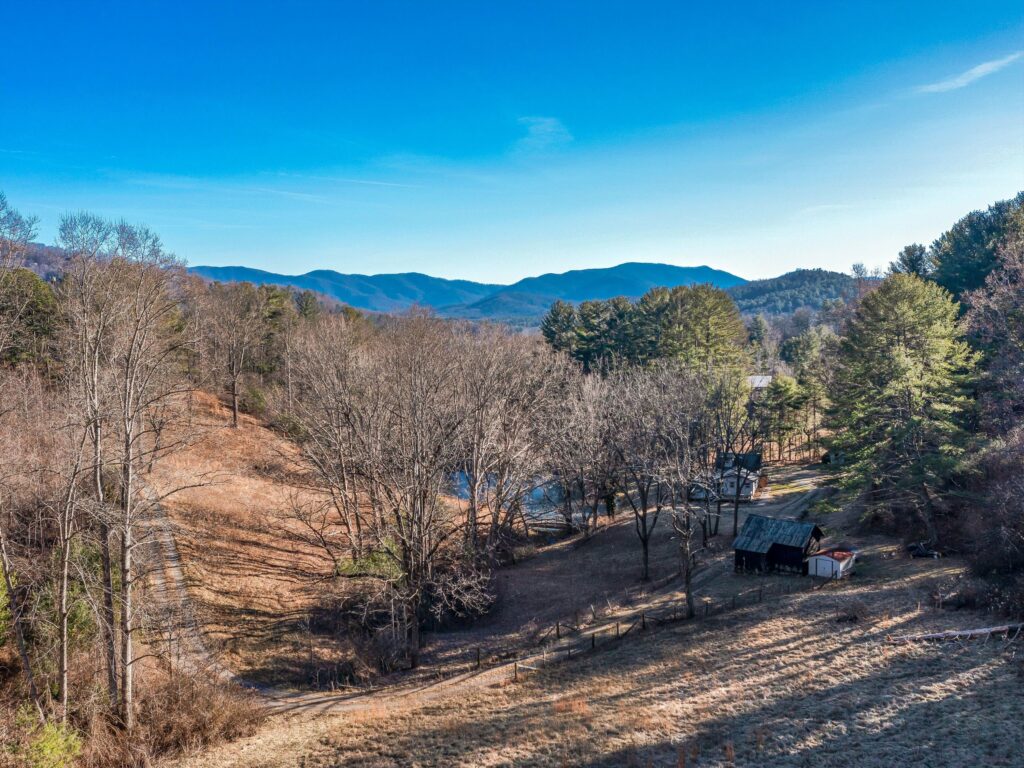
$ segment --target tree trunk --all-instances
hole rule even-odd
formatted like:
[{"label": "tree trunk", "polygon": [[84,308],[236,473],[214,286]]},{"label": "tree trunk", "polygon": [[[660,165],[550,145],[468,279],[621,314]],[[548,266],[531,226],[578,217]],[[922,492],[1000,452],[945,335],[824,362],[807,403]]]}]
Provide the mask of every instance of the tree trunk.
[{"label": "tree trunk", "polygon": [[418,667],[420,646],[420,631],[418,610],[418,606],[410,606],[409,629],[409,647],[410,669],[415,669]]},{"label": "tree trunk", "polygon": [[68,650],[69,596],[70,537],[65,534],[62,538],[61,569],[59,588],[59,684],[59,701],[62,723],[67,723],[68,705]]},{"label": "tree trunk", "polygon": [[103,607],[104,625],[103,630],[107,672],[107,683],[110,707],[116,706],[118,695],[117,658],[116,654],[117,632],[114,603],[113,570],[110,546],[110,530],[107,522],[102,522],[100,526],[102,572],[103,584]]},{"label": "tree trunk", "polygon": [[736,486],[736,490],[734,498],[733,538],[738,535],[738,521],[739,503],[743,484],[747,478],[741,478],[741,472],[738,464],[737,463]]},{"label": "tree trunk", "polygon": [[27,645],[23,632],[20,607],[16,598],[14,585],[11,576],[11,567],[6,547],[6,540],[2,526],[0,526],[0,568],[3,572],[4,582],[8,600],[8,607],[13,627],[23,672],[29,692],[30,697],[40,721],[45,724],[45,718],[35,681]]},{"label": "tree trunk", "polygon": [[695,607],[694,598],[692,592],[692,573],[693,569],[692,562],[692,558],[687,548],[685,555],[683,578],[684,576],[684,588],[686,597],[687,613],[687,618],[692,619],[695,614]]},{"label": "tree trunk", "polygon": [[133,544],[131,526],[127,524],[123,531],[121,558],[122,582],[121,607],[121,716],[123,725],[127,731],[131,731],[134,725],[133,698],[133,652],[132,643],[133,621],[132,548]]},{"label": "tree trunk", "polygon": [[102,477],[102,460],[101,427],[97,418],[92,427],[93,437],[93,491],[100,510],[99,532],[101,549],[103,604],[103,625],[102,630],[107,676],[107,687],[110,706],[115,707],[118,700],[118,687],[116,645],[116,632],[112,564],[110,548],[110,529],[107,521],[103,519],[105,498]]},{"label": "tree trunk", "polygon": [[133,532],[133,471],[134,453],[133,449],[134,429],[132,424],[126,423],[125,427],[121,508],[122,512],[121,554],[121,718],[125,729],[130,732],[134,725],[133,676],[133,594],[134,578],[132,557],[134,545]]},{"label": "tree trunk", "polygon": [[237,377],[233,377],[232,380],[231,390],[232,406],[232,427],[237,429],[238,425],[239,404],[238,385]]},{"label": "tree trunk", "polygon": [[934,522],[933,512],[932,510],[933,506],[930,492],[928,490],[926,485],[922,484],[921,488],[924,497],[925,503],[918,507],[919,515],[925,527],[928,537],[930,546],[936,546],[939,538],[937,529]]}]

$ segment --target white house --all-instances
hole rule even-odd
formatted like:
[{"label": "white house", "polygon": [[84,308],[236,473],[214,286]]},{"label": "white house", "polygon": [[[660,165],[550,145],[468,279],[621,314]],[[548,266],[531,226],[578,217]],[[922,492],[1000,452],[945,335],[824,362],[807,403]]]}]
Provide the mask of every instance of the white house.
[{"label": "white house", "polygon": [[757,391],[767,389],[770,385],[774,377],[770,375],[752,375],[747,377],[748,384],[752,390]]},{"label": "white house", "polygon": [[738,497],[740,501],[750,501],[753,497],[759,482],[759,474],[755,471],[749,471],[745,469],[734,468],[723,472],[721,479],[721,496],[727,500],[737,498],[737,483],[742,482]]},{"label": "white house", "polygon": [[810,556],[807,561],[808,569],[808,575],[826,578],[839,579],[847,575],[852,571],[856,558],[856,553],[849,550],[833,548],[819,551]]}]

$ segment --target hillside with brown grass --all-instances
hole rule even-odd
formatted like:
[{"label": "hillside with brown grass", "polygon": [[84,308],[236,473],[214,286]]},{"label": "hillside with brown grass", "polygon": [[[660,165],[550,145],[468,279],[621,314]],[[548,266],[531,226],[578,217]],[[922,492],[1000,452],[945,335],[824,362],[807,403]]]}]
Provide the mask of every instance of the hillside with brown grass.
[{"label": "hillside with brown grass", "polygon": [[[309,487],[295,446],[251,416],[242,415],[238,429],[230,427],[230,411],[212,396],[201,392],[194,394],[193,425],[199,435],[187,448],[172,454],[156,465],[148,480],[160,494],[185,485],[162,503],[172,523],[191,598],[209,646],[224,664],[244,679],[270,683],[303,682],[311,637],[305,624],[319,597],[315,584],[329,574],[319,553],[303,539],[285,513],[296,501],[308,501],[316,495]],[[317,637],[312,653],[337,656],[345,651],[328,638]]]},{"label": "hillside with brown grass", "polygon": [[868,553],[863,576],[850,583],[767,601],[697,622],[642,633],[535,673],[521,668],[514,683],[508,666],[493,670],[434,697],[417,690],[397,697],[365,700],[338,714],[280,716],[261,734],[182,763],[200,768],[315,766],[629,766],[805,766],[823,761],[840,766],[1019,766],[1019,745],[1024,735],[1024,702],[1018,694],[1023,669],[1017,645],[1000,640],[960,644],[892,644],[888,636],[986,624],[988,615],[936,609],[929,596],[963,576],[957,562],[911,561],[884,547]]},{"label": "hillside with brown grass", "polygon": [[[841,766],[1017,765],[1024,732],[1024,702],[1017,693],[1024,672],[1016,643],[1000,639],[974,643],[892,644],[891,636],[991,624],[990,615],[936,606],[936,595],[956,595],[968,580],[966,565],[958,559],[911,560],[888,538],[862,530],[851,507],[824,517],[825,532],[861,548],[861,561],[854,579],[807,591],[805,578],[735,574],[727,546],[706,552],[695,586],[697,595],[724,609],[706,619],[647,628],[616,641],[608,628],[644,612],[682,605],[683,593],[672,577],[674,544],[668,525],[652,541],[653,585],[637,585],[637,545],[628,519],[608,522],[589,538],[538,542],[517,565],[500,569],[496,576],[497,604],[490,615],[472,625],[427,634],[423,671],[403,684],[355,693],[300,694],[273,700],[276,714],[256,735],[177,762],[181,768],[389,766],[803,766],[822,760]],[[321,597],[316,576],[324,564],[317,552],[290,535],[280,513],[299,494],[311,494],[293,445],[248,416],[237,431],[229,428],[225,409],[212,397],[200,396],[195,410],[205,437],[154,472],[153,485],[180,483],[202,466],[209,471],[201,486],[183,491],[168,502],[195,603],[218,657],[241,677],[275,683],[291,680],[301,688],[310,653],[334,661],[347,651],[337,640],[308,632],[302,622]],[[570,659],[533,662],[526,649],[544,626],[582,611],[601,640]],[[768,496],[748,509],[778,514],[806,507],[818,480],[817,471],[794,467],[777,472]],[[479,671],[462,672],[474,646],[497,658],[510,648],[527,661],[485,664]],[[793,592],[727,610],[730,597],[774,589]]]}]

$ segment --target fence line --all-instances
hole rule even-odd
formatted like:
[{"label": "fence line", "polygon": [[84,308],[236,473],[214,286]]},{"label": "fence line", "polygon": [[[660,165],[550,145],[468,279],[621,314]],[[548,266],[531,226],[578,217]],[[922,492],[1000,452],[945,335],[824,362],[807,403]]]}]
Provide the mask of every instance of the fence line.
[{"label": "fence line", "polygon": [[[518,681],[522,670],[539,671],[537,667],[527,665],[522,659],[540,656],[546,663],[549,651],[554,659],[569,659],[625,639],[635,629],[638,635],[654,626],[666,626],[700,621],[744,607],[761,603],[765,598],[819,590],[833,582],[825,580],[818,583],[812,578],[799,582],[765,582],[717,601],[705,596],[695,608],[693,616],[688,616],[685,600],[674,602],[665,608],[653,610],[642,609],[627,626],[628,616],[602,624],[598,619],[597,610],[592,610],[592,619],[589,625],[579,622],[575,624],[560,620],[550,625],[531,641],[512,648],[500,648],[486,654],[481,646],[472,646],[466,651],[471,661],[435,671],[435,680],[441,681],[472,672],[510,665],[509,680]],[[663,586],[673,580],[674,575],[660,581]],[[591,628],[589,643],[581,637]]]},{"label": "fence line", "polygon": [[[805,583],[789,583],[759,584],[757,590],[752,589],[737,593],[719,601],[706,597],[702,599],[703,611],[695,607],[692,617],[688,616],[685,604],[673,603],[670,607],[660,610],[642,610],[624,630],[624,621],[616,621],[612,630],[611,624],[594,629],[590,634],[590,643],[577,644],[569,643],[553,648],[552,658],[570,659],[573,655],[582,655],[588,650],[597,650],[599,643],[603,648],[611,643],[624,640],[633,630],[644,631],[648,629],[648,624],[663,626],[703,621],[708,617],[720,615],[731,611],[738,607],[754,605],[763,602],[766,597],[781,597],[801,592],[812,592],[828,585],[828,581],[817,583],[809,578]],[[516,657],[509,679],[516,683],[519,679],[521,670],[539,671],[520,662],[517,650]],[[492,654],[493,663],[489,668],[496,669],[508,663]],[[547,660],[547,649],[542,642],[543,659]],[[448,677],[463,674],[463,671],[453,670]],[[477,662],[475,669],[481,669],[486,662]],[[559,650],[565,650],[565,656],[559,656]],[[600,644],[597,638],[604,635]]]},{"label": "fence line", "polygon": [[[512,651],[513,666],[509,676],[514,682],[519,679],[521,670],[539,671],[520,661],[520,653],[537,652],[538,647],[546,660],[548,650],[552,651],[552,657],[568,659],[624,639],[636,629],[638,634],[654,626],[664,626],[702,620],[727,613],[737,608],[762,603],[766,597],[779,597],[801,592],[811,592],[826,586],[829,582],[816,583],[812,578],[800,583],[778,582],[758,585],[756,590],[752,588],[717,601],[707,597],[702,599],[703,611],[696,605],[693,616],[689,616],[684,601],[659,610],[642,610],[628,625],[622,620],[596,627],[590,633],[590,642],[572,641],[564,631],[560,637],[558,632],[569,629],[564,622],[556,622],[539,635],[533,644],[518,647]],[[475,657],[468,668],[478,670],[486,667],[495,668],[508,663],[509,652],[504,650],[484,655],[480,646],[471,650]],[[463,674],[466,668],[452,670],[447,676]],[[582,635],[586,627],[578,626],[573,629],[575,634]],[[559,651],[565,651],[564,657],[559,656]],[[559,647],[560,640],[567,641]]]}]

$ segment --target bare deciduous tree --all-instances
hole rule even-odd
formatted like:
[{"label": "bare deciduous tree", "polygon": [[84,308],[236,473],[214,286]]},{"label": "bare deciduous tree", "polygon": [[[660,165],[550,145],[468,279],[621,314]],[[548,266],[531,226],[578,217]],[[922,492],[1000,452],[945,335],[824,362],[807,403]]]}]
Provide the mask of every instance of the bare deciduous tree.
[{"label": "bare deciduous tree", "polygon": [[215,283],[208,286],[205,309],[206,341],[211,357],[225,378],[230,398],[232,414],[232,426],[237,428],[240,402],[240,386],[267,332],[267,313],[266,294],[250,283],[224,284]]},{"label": "bare deciduous tree", "polygon": [[[366,350],[341,319],[329,319],[317,326],[317,335],[297,340],[294,348],[295,416],[301,427],[303,448],[331,500],[343,537],[330,537],[349,544],[348,558],[335,564],[336,575],[376,586],[378,603],[391,606],[391,623],[405,640],[412,665],[417,664],[420,641],[420,625],[427,615],[478,610],[488,602],[487,575],[477,568],[462,546],[466,520],[453,497],[453,477],[461,465],[461,433],[467,420],[460,398],[460,367],[453,353],[461,340],[455,327],[427,316],[415,315],[390,321],[373,336],[373,350]],[[320,533],[328,529],[318,515],[312,524]]]},{"label": "bare deciduous tree", "polygon": [[[461,431],[462,469],[468,503],[467,533],[471,547],[483,549],[492,564],[511,532],[528,494],[535,487],[543,469],[543,426],[556,405],[565,365],[536,339],[516,334],[498,327],[485,327],[480,329],[464,328],[459,335],[459,394],[465,422]],[[486,534],[482,541],[478,540],[480,525],[486,516]]]},{"label": "bare deciduous tree", "polygon": [[[103,562],[103,629],[109,693],[127,730],[133,728],[134,657],[133,638],[137,628],[136,583],[142,577],[134,559],[139,543],[137,535],[140,519],[152,501],[138,479],[158,454],[168,449],[154,434],[154,422],[163,430],[168,405],[189,387],[183,380],[185,354],[192,342],[182,331],[180,294],[176,285],[182,271],[180,265],[165,253],[158,237],[147,228],[110,223],[86,213],[65,217],[60,228],[61,242],[71,255],[70,268],[60,289],[65,314],[64,355],[72,389],[79,393],[83,419],[91,439],[92,510],[97,522]],[[113,532],[119,548],[116,588],[111,553]]]},{"label": "bare deciduous tree", "polygon": [[553,410],[545,427],[544,441],[547,447],[546,455],[550,473],[561,489],[562,509],[567,528],[581,530],[586,534],[591,533],[596,525],[601,503],[609,494],[609,479],[614,476],[615,461],[609,446],[607,410],[610,384],[599,377],[574,371],[568,377],[563,390],[560,406]]},{"label": "bare deciduous tree", "polygon": [[663,468],[665,453],[665,436],[660,425],[665,417],[664,408],[670,405],[661,388],[664,382],[658,374],[648,369],[631,369],[615,375],[609,380],[607,411],[609,422],[608,439],[624,481],[623,491],[634,517],[634,526],[642,548],[641,580],[646,581],[650,579],[649,558],[650,541],[664,507],[672,502],[671,486],[666,483]]}]

